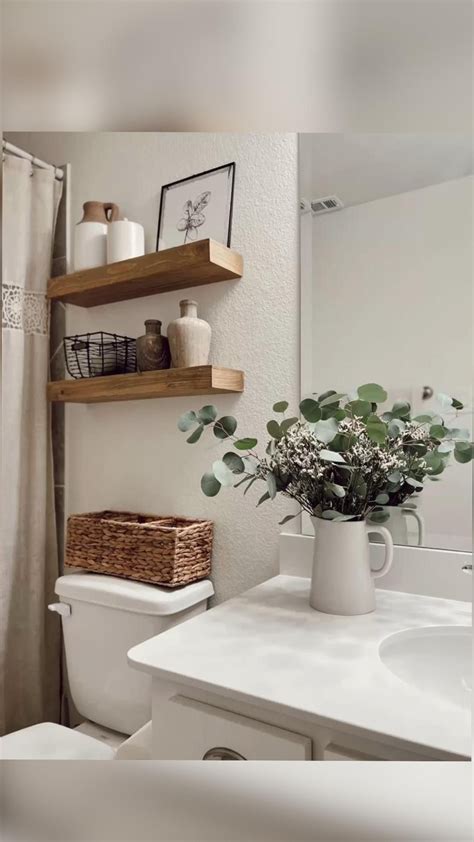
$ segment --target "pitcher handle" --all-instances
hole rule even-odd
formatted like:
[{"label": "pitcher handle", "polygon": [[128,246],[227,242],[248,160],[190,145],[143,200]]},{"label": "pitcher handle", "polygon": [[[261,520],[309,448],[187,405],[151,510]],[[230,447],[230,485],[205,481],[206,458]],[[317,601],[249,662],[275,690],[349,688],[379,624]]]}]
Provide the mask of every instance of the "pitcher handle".
[{"label": "pitcher handle", "polygon": [[425,534],[425,526],[423,517],[416,510],[409,508],[402,508],[404,515],[412,515],[416,519],[418,526],[418,546],[424,546]]},{"label": "pitcher handle", "polygon": [[384,540],[385,546],[385,557],[384,562],[381,568],[377,570],[371,570],[371,574],[373,578],[378,578],[386,574],[390,570],[393,560],[393,542],[391,534],[387,528],[370,524],[366,524],[367,534],[374,533],[380,534]]}]

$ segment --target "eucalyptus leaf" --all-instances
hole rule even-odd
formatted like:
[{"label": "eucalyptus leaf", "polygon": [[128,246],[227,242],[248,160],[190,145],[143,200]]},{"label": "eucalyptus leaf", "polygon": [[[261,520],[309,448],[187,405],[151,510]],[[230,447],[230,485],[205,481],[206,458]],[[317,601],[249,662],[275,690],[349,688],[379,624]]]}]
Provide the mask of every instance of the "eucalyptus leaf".
[{"label": "eucalyptus leaf", "polygon": [[329,419],[327,420],[321,420],[314,424],[313,431],[316,438],[325,444],[329,444],[336,437],[338,430],[338,422],[334,419]]},{"label": "eucalyptus leaf", "polygon": [[319,452],[320,458],[324,460],[339,463],[347,463],[341,453],[329,450],[324,449]]},{"label": "eucalyptus leaf", "polygon": [[442,439],[445,437],[446,433],[446,428],[441,425],[432,425],[430,428],[430,436],[437,439]]},{"label": "eucalyptus leaf", "polygon": [[387,436],[388,430],[387,426],[377,415],[373,414],[366,419],[366,428],[367,436],[373,441],[379,444],[383,444],[385,441]]},{"label": "eucalyptus leaf", "polygon": [[389,503],[389,495],[386,493],[381,493],[379,494],[378,494],[375,500],[376,503],[381,505],[385,505]]},{"label": "eucalyptus leaf", "polygon": [[237,423],[236,419],[232,416],[223,416],[214,424],[213,431],[215,436],[220,439],[225,439],[232,436],[234,434],[237,427]]},{"label": "eucalyptus leaf", "polygon": [[401,472],[396,470],[396,471],[391,472],[388,476],[388,480],[392,483],[398,483],[402,480],[402,476]]},{"label": "eucalyptus leaf", "polygon": [[387,393],[380,385],[372,383],[361,385],[357,390],[360,400],[367,401],[371,403],[384,403],[387,399]]},{"label": "eucalyptus leaf", "polygon": [[458,411],[464,409],[464,404],[456,398],[452,398],[452,407]]},{"label": "eucalyptus leaf", "polygon": [[322,401],[326,401],[327,398],[331,398],[337,394],[335,390],[329,390],[320,394],[318,397],[318,402],[321,403]]},{"label": "eucalyptus leaf", "polygon": [[337,515],[341,514],[334,510],[330,509],[328,510],[324,510],[320,516],[324,519],[330,520],[334,520],[339,516]]},{"label": "eucalyptus leaf", "polygon": [[321,399],[321,395],[318,402],[320,407],[324,407],[339,403],[339,401],[348,396],[346,393],[333,393],[328,396]]},{"label": "eucalyptus leaf", "polygon": [[277,440],[281,439],[283,434],[279,422],[272,420],[267,423],[267,431],[271,437]]},{"label": "eucalyptus leaf", "polygon": [[425,461],[427,467],[431,470],[437,470],[443,463],[442,458],[437,451],[431,451],[426,454],[424,461]]},{"label": "eucalyptus leaf", "polygon": [[256,476],[252,476],[247,486],[244,491],[244,496],[246,495],[248,491],[254,483],[255,482],[257,481],[257,477]]},{"label": "eucalyptus leaf", "polygon": [[193,409],[181,415],[179,419],[177,424],[179,431],[185,432],[192,428],[197,421],[197,416]]},{"label": "eucalyptus leaf", "polygon": [[405,478],[405,482],[413,487],[417,489],[419,489],[423,488],[423,483],[419,480],[413,477],[410,476]]},{"label": "eucalyptus leaf", "polygon": [[266,481],[269,495],[271,499],[275,498],[277,492],[277,488],[276,479],[274,474],[270,472],[266,476]]},{"label": "eucalyptus leaf", "polygon": [[444,408],[449,408],[453,406],[453,401],[452,397],[444,393],[439,393],[435,396],[439,404]]},{"label": "eucalyptus leaf", "polygon": [[221,488],[221,484],[216,478],[213,473],[205,473],[201,479],[201,488],[204,494],[209,497],[212,497],[217,495]]},{"label": "eucalyptus leaf", "polygon": [[222,460],[228,468],[230,470],[235,474],[242,474],[245,470],[245,464],[243,459],[237,454],[231,451],[223,456]]},{"label": "eucalyptus leaf", "polygon": [[217,417],[217,411],[215,407],[211,405],[208,405],[201,408],[197,413],[198,419],[203,425],[207,425],[215,421]]},{"label": "eucalyptus leaf", "polygon": [[431,414],[422,414],[414,417],[412,420],[418,423],[424,424],[428,423],[432,423],[433,419],[435,415],[434,413],[429,413]]},{"label": "eucalyptus leaf", "polygon": [[256,438],[252,438],[248,437],[249,438],[244,438],[234,442],[234,446],[239,450],[251,450],[256,446],[258,442]]},{"label": "eucalyptus leaf", "polygon": [[333,418],[338,421],[344,420],[347,416],[345,409],[340,408],[337,406],[333,406],[329,405],[322,409],[322,420],[327,420]]},{"label": "eucalyptus leaf", "polygon": [[388,435],[392,438],[396,438],[400,435],[405,431],[405,423],[399,418],[395,418],[388,422]]},{"label": "eucalyptus leaf", "polygon": [[303,416],[308,422],[313,423],[318,422],[321,418],[321,410],[318,402],[311,398],[307,398],[300,402],[299,408]]},{"label": "eucalyptus leaf", "polygon": [[325,487],[337,497],[342,498],[346,496],[346,491],[344,487],[338,484],[329,482],[325,483]]},{"label": "eucalyptus leaf", "polygon": [[203,432],[204,428],[202,425],[199,425],[187,439],[187,443],[191,443],[192,444],[197,442],[200,438]]},{"label": "eucalyptus leaf", "polygon": [[266,491],[260,498],[257,503],[257,507],[259,506],[266,501],[270,499],[270,495],[268,491]]},{"label": "eucalyptus leaf", "polygon": [[460,463],[466,463],[470,462],[473,458],[473,445],[468,442],[456,442],[454,454],[455,460]]},{"label": "eucalyptus leaf", "polygon": [[437,448],[437,452],[441,454],[447,454],[455,450],[455,441],[449,439],[441,442]]},{"label": "eucalyptus leaf", "polygon": [[282,401],[275,403],[273,406],[273,411],[277,413],[283,413],[288,409],[289,403],[286,401]]},{"label": "eucalyptus leaf", "polygon": [[381,524],[387,521],[390,517],[390,513],[385,511],[374,511],[370,513],[368,520],[376,524]]},{"label": "eucalyptus leaf", "polygon": [[282,433],[284,434],[296,423],[297,423],[299,419],[295,417],[291,417],[293,418],[286,419],[282,421],[280,425]]},{"label": "eucalyptus leaf", "polygon": [[469,430],[465,429],[454,428],[446,430],[446,438],[456,441],[469,441],[470,435]]},{"label": "eucalyptus leaf", "polygon": [[353,520],[355,519],[355,515],[346,515],[338,514],[334,519],[335,522],[340,522]]},{"label": "eucalyptus leaf", "polygon": [[223,486],[230,486],[234,484],[234,476],[233,472],[229,469],[223,460],[217,460],[213,462],[212,469],[213,473],[215,477],[219,482]]},{"label": "eucalyptus leaf", "polygon": [[[255,479],[255,477],[252,477],[254,478],[247,476],[241,478],[238,482],[234,484],[233,488],[237,488],[246,483],[250,482],[251,479]],[[245,495],[245,490],[244,493]]]},{"label": "eucalyptus leaf", "polygon": [[256,474],[258,465],[257,459],[247,456],[243,456],[242,459],[246,473],[253,475]]},{"label": "eucalyptus leaf", "polygon": [[348,403],[345,408],[352,414],[357,417],[365,418],[371,414],[371,402],[359,400],[355,400]]},{"label": "eucalyptus leaf", "polygon": [[410,414],[411,408],[410,404],[406,401],[396,401],[393,406],[391,412],[393,417],[401,419],[404,418],[408,418]]}]

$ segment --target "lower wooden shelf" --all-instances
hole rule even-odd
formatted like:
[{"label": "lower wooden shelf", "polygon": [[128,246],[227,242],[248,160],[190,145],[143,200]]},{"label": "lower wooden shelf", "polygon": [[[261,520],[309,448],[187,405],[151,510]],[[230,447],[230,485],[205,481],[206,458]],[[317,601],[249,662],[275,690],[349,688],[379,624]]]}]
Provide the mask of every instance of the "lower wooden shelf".
[{"label": "lower wooden shelf", "polygon": [[186,396],[244,392],[244,375],[242,371],[208,365],[188,368],[183,368],[90,378],[77,380],[71,379],[48,382],[47,395],[49,401],[80,403],[95,403]]}]

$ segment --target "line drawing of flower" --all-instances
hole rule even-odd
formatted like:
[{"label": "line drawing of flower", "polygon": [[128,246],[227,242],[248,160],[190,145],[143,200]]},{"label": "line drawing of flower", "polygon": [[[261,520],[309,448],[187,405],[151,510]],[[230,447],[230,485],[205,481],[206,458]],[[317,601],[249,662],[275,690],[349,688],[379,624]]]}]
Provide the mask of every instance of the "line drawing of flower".
[{"label": "line drawing of flower", "polygon": [[209,203],[211,195],[211,191],[206,191],[198,195],[194,202],[188,200],[183,207],[184,215],[177,224],[177,231],[185,231],[184,244],[189,240],[196,240],[198,235],[197,229],[205,223],[206,219],[202,211]]}]

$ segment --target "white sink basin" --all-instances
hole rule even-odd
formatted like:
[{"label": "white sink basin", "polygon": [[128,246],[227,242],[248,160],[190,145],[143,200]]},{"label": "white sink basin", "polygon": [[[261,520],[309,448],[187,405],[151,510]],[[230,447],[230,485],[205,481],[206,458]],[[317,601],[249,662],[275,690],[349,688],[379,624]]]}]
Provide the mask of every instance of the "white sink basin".
[{"label": "white sink basin", "polygon": [[382,661],[391,672],[406,683],[446,701],[450,702],[459,707],[470,708],[472,688],[472,640],[470,626],[436,626],[405,630],[391,635],[383,640],[379,648],[379,654]]}]

